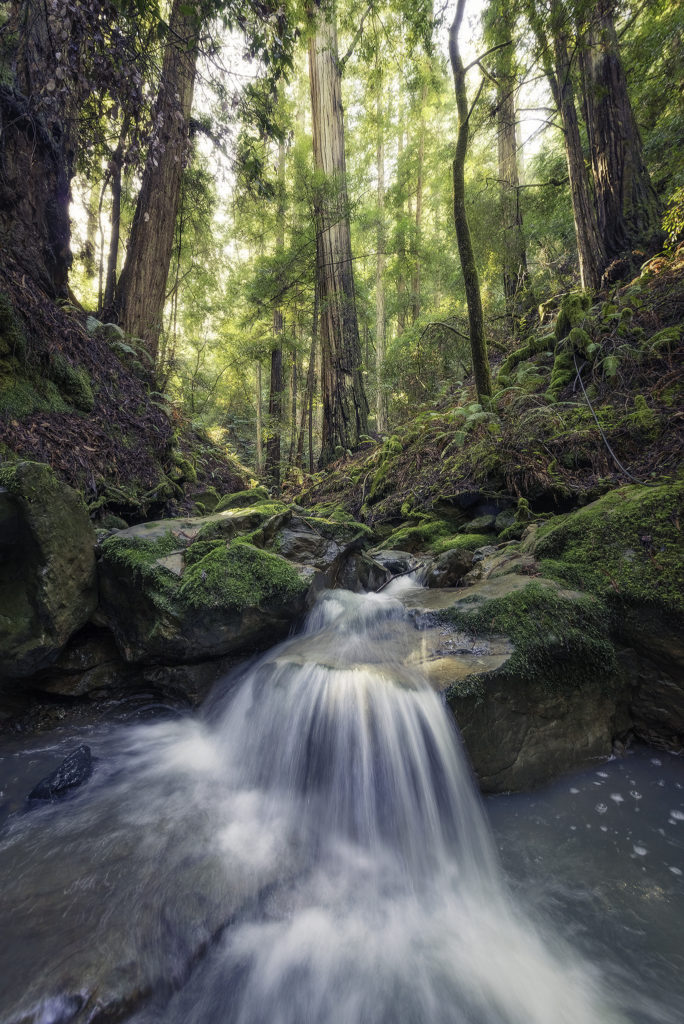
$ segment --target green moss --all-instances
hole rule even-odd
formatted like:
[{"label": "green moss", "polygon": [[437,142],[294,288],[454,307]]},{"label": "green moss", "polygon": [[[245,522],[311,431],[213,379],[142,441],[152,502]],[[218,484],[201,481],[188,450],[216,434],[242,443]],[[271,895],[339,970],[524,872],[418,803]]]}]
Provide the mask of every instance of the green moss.
[{"label": "green moss", "polygon": [[551,402],[556,402],[560,393],[571,381],[576,372],[574,367],[573,350],[569,348],[562,348],[557,353],[554,362],[549,387],[546,393],[547,400]]},{"label": "green moss", "polygon": [[12,417],[19,418],[30,415],[35,412],[66,412],[71,409],[60,393],[56,385],[49,379],[40,380],[26,375],[15,359],[6,364],[0,364],[0,413],[8,418]]},{"label": "green moss", "polygon": [[404,550],[412,552],[423,551],[433,551],[436,543],[451,532],[449,525],[442,520],[432,519],[427,519],[417,524],[404,524],[392,532],[384,541],[383,548],[398,550]]},{"label": "green moss", "polygon": [[16,317],[10,300],[6,293],[0,291],[0,357],[11,357],[21,360],[26,356],[26,341],[23,329]]},{"label": "green moss", "polygon": [[467,533],[454,535],[440,539],[433,544],[431,549],[432,553],[436,555],[452,549],[461,549],[474,551],[492,543],[492,534],[476,533]]},{"label": "green moss", "polygon": [[456,608],[440,612],[440,617],[475,635],[507,636],[515,646],[511,658],[497,671],[497,675],[540,679],[550,686],[567,685],[567,662],[573,663],[573,678],[591,680],[597,676],[611,673],[615,667],[615,652],[609,636],[610,617],[602,602],[590,596],[560,591],[551,586],[532,581],[522,589],[513,591],[504,596],[487,601],[470,611],[464,601]]},{"label": "green moss", "polygon": [[554,334],[557,341],[564,339],[570,332],[572,328],[579,326],[584,322],[587,313],[591,307],[591,295],[586,292],[571,292],[563,297],[554,329]]},{"label": "green moss", "polygon": [[582,588],[604,598],[613,605],[623,602],[655,605],[671,612],[684,612],[684,545],[682,535],[684,520],[684,481],[652,487],[631,485],[610,492],[584,508],[541,525],[535,541],[534,551],[544,574]]},{"label": "green moss", "polygon": [[187,458],[176,452],[172,455],[173,468],[169,474],[170,478],[177,482],[184,482],[197,483],[197,473],[193,465]]},{"label": "green moss", "polygon": [[232,509],[242,508],[258,504],[263,501],[270,501],[270,496],[268,490],[262,486],[258,486],[251,489],[235,492],[221,498],[215,508],[216,513]]},{"label": "green moss", "polygon": [[189,608],[198,609],[207,608],[241,612],[250,607],[267,603],[276,597],[285,601],[299,599],[309,587],[293,566],[280,556],[261,550],[239,540],[228,547],[221,545],[214,547],[195,563],[187,567],[181,581],[178,591],[178,601]]},{"label": "green moss", "polygon": [[87,371],[82,367],[75,367],[69,363],[61,353],[53,353],[50,358],[48,373],[50,377],[57,385],[60,391],[71,405],[85,412],[91,412],[94,406],[94,397],[91,382]]}]

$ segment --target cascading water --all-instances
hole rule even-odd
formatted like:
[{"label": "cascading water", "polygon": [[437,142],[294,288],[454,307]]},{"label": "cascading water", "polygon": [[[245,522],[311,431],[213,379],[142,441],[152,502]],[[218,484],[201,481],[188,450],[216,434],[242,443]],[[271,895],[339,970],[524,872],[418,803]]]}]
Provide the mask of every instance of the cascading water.
[{"label": "cascading water", "polygon": [[[0,870],[11,871],[25,896],[2,906],[14,919],[16,952],[0,957],[0,967],[20,972],[0,1014],[0,1021],[66,1022],[103,1005],[140,1024],[591,1024],[677,1020],[643,1000],[636,1014],[620,1009],[596,972],[558,939],[532,925],[506,892],[493,843],[450,717],[440,697],[406,663],[407,614],[397,598],[341,592],[326,595],[309,616],[304,634],[274,649],[213,697],[202,720],[182,719],[122,730],[100,744],[101,759],[92,782],[71,802],[14,819],[0,847]],[[45,969],[37,980],[21,981],[28,945]],[[61,918],[58,949],[46,938]],[[97,900],[81,899],[88,889],[96,889]]]}]

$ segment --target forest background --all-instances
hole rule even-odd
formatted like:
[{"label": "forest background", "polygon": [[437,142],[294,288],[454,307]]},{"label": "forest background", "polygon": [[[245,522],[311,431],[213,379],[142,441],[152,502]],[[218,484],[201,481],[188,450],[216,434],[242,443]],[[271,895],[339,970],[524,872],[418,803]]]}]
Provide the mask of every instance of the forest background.
[{"label": "forest background", "polygon": [[[656,252],[675,252],[684,220],[681,96],[682,8],[670,0],[615,5],[606,0],[503,0],[445,6],[341,1],[333,8],[248,0],[159,6],[126,0],[14,0],[1,13],[3,164],[0,230],[7,253],[69,313],[85,314],[88,333],[104,339],[171,419],[186,420],[275,486],[392,433],[422,410],[464,397],[485,411],[493,386],[477,373],[477,335],[489,362],[519,350],[565,293],[606,291],[633,276]],[[453,197],[462,156],[463,219],[473,244],[467,252]],[[528,379],[499,377],[499,386],[536,387],[540,368],[524,363]],[[620,365],[612,348],[602,353],[600,373],[609,386]],[[554,367],[544,385],[549,402],[560,394]],[[3,411],[8,417],[26,411],[9,392]],[[576,338],[575,354],[594,355]]]}]

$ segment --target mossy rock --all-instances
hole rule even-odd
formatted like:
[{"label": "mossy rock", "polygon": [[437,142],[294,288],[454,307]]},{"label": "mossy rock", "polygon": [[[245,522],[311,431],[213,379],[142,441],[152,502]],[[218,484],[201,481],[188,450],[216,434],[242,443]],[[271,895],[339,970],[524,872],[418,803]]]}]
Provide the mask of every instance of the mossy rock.
[{"label": "mossy rock", "polygon": [[230,541],[205,536],[191,519],[183,529],[183,520],[152,524],[146,535],[139,526],[106,539],[103,544],[100,567],[101,615],[111,629],[126,661],[152,663],[189,662],[247,650],[263,649],[285,635],[304,608],[306,595],[312,579],[312,569],[297,567],[275,553],[257,548],[240,538]]},{"label": "mossy rock", "polygon": [[444,520],[427,518],[418,524],[405,523],[393,531],[388,537],[383,540],[382,548],[412,552],[424,552],[437,553],[436,546],[440,540],[451,534],[452,530]]},{"label": "mossy rock", "polygon": [[94,407],[95,400],[89,375],[84,367],[75,367],[60,353],[55,353],[51,355],[48,367],[48,374],[57,386],[67,402],[76,408],[84,412],[91,412]]},{"label": "mossy rock", "polygon": [[583,508],[541,525],[536,534],[533,551],[545,575],[582,588],[604,599],[616,610],[624,603],[632,605],[651,605],[673,614],[684,615],[684,538],[682,532],[684,521],[684,481],[656,486],[629,485],[610,492]]},{"label": "mossy rock", "polygon": [[258,486],[254,488],[236,492],[226,495],[220,499],[215,507],[214,511],[219,512],[235,509],[248,507],[257,504],[262,501],[271,501],[269,491],[264,486]]},{"label": "mossy rock", "polygon": [[0,635],[0,678],[25,677],[50,664],[73,633],[88,620],[97,602],[95,570],[95,535],[82,499],[75,491],[59,480],[47,465],[30,462],[20,462],[0,468]]},{"label": "mossy rock", "polygon": [[473,675],[447,689],[447,700],[455,716],[482,790],[496,792],[520,789],[546,782],[559,774],[610,752],[613,738],[621,726],[620,708],[627,697],[610,636],[610,616],[603,602],[593,596],[561,588],[554,581],[509,574],[455,592],[450,605],[438,614],[442,621],[478,641],[486,652],[488,642],[512,641],[513,653],[495,670]]}]

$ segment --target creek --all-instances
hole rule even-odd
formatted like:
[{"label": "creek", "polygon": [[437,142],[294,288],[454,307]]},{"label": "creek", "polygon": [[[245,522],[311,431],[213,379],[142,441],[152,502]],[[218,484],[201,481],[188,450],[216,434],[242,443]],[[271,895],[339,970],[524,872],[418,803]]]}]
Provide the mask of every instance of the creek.
[{"label": "creek", "polygon": [[[537,792],[480,800],[445,701],[408,663],[403,580],[377,595],[330,592],[312,609],[303,631],[219,684],[198,715],[169,715],[149,722],[65,729],[46,738],[5,740],[0,761],[0,1023],[126,1020],[134,1024],[654,1024],[681,1023],[684,1000],[684,951],[680,934],[684,904],[684,793],[681,757],[644,750],[596,766]],[[88,742],[96,759],[94,776],[67,801],[28,808],[24,799],[35,783],[80,742]]]}]

